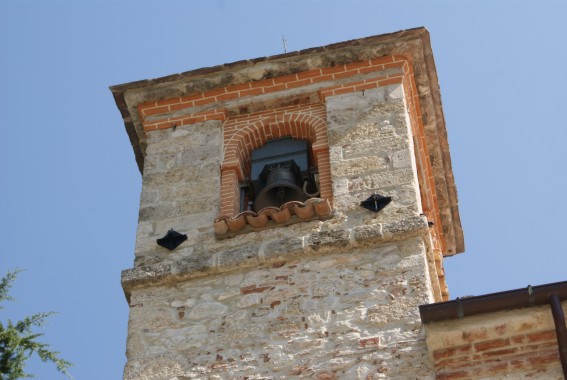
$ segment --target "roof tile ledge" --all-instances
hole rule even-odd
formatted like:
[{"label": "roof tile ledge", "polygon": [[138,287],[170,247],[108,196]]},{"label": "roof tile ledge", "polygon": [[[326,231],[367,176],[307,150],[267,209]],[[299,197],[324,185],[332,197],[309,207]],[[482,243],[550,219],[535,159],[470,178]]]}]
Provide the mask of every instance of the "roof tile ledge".
[{"label": "roof tile ledge", "polygon": [[204,252],[174,261],[163,261],[158,264],[127,269],[122,272],[121,284],[128,300],[133,290],[152,285],[166,285],[184,279],[197,278],[212,274],[223,273],[256,266],[260,263],[265,264],[278,260],[303,256],[348,252],[353,248],[373,244],[391,242],[417,236],[426,238],[430,232],[426,217],[416,216],[389,223],[382,223],[355,227],[350,229],[339,229],[315,232],[303,237],[287,237],[254,244],[250,244],[217,252]]},{"label": "roof tile ledge", "polygon": [[250,211],[241,212],[233,216],[227,215],[216,218],[214,222],[214,227],[217,238],[222,239],[234,236],[240,234],[278,226],[286,225],[318,219],[323,220],[331,216],[332,210],[329,199],[311,198],[304,202],[296,201],[292,201],[285,203],[279,207],[266,207],[258,212]]}]

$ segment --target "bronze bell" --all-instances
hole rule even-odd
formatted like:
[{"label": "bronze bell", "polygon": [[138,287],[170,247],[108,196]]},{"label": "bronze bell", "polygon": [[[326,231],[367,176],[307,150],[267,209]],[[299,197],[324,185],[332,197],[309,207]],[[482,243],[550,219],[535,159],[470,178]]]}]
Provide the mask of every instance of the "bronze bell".
[{"label": "bronze bell", "polygon": [[253,208],[257,212],[268,206],[278,207],[287,202],[292,201],[299,201],[303,202],[309,198],[300,186],[301,182],[298,183],[297,175],[293,171],[293,167],[289,166],[278,166],[280,167],[265,168],[268,172],[266,181],[266,185],[258,194],[255,198]]},{"label": "bronze bell", "polygon": [[253,203],[252,207],[256,213],[266,207],[279,207],[283,204],[290,201],[298,201],[303,202],[311,197],[303,190],[305,179],[313,178],[309,167],[308,146],[307,141],[295,140],[290,137],[286,137],[270,141],[260,148],[253,150],[251,154],[251,170],[250,181]]}]

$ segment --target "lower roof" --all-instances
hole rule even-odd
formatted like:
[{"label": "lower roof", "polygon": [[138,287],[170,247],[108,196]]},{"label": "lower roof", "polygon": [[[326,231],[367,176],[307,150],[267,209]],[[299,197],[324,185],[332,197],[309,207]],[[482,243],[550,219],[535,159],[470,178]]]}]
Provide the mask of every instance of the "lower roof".
[{"label": "lower roof", "polygon": [[550,296],[556,295],[563,300],[567,298],[567,281],[534,286],[528,286],[524,288],[517,289],[484,295],[459,298],[455,300],[437,303],[422,305],[419,308],[421,319],[423,323],[428,323],[454,319],[458,319],[470,316],[508,310],[538,306],[550,303]]}]

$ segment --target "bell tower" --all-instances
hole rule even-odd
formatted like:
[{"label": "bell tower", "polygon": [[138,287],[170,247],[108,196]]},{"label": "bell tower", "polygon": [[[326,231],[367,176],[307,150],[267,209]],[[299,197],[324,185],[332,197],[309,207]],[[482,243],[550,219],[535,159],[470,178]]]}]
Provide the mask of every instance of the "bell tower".
[{"label": "bell tower", "polygon": [[308,378],[323,379],[434,378],[417,306],[449,299],[443,271],[443,257],[463,252],[464,247],[437,78],[427,30],[420,28],[371,37],[275,56],[248,60],[112,87],[143,177],[134,266],[122,273],[122,284],[130,310],[124,379],[255,379]]}]

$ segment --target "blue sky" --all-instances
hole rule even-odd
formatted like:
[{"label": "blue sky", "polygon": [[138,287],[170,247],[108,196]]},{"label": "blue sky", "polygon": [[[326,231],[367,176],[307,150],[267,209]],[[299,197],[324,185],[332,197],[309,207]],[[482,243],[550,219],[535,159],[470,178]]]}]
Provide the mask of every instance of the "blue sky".
[{"label": "blue sky", "polygon": [[[108,87],[112,85],[161,76],[243,59],[282,53],[281,37],[284,33],[290,51],[421,26],[429,28],[439,78],[466,243],[466,253],[445,260],[451,297],[474,295],[567,280],[565,243],[567,206],[565,91],[567,83],[567,3],[563,1],[260,1],[63,1],[0,0],[0,273],[16,268],[24,269],[12,291],[18,302],[10,303],[0,317],[18,318],[38,311],[56,311],[45,328],[45,340],[76,365],[71,372],[78,380],[121,379],[124,362],[128,308],[120,286],[120,271],[132,266],[141,178],[123,124]],[[27,368],[40,379],[62,379],[50,365],[34,361]]]}]

